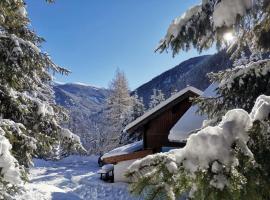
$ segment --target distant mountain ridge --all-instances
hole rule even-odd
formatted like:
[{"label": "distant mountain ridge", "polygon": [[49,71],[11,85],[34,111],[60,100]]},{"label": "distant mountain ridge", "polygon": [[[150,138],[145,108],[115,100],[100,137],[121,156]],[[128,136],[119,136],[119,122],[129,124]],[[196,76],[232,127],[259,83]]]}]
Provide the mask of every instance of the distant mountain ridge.
[{"label": "distant mountain ridge", "polygon": [[[83,84],[73,83],[68,83],[66,84],[56,84],[54,85],[54,89],[56,96],[56,102],[61,105],[65,107],[79,106],[80,108],[85,109],[95,109],[92,111],[96,111],[100,109],[98,108],[103,105],[107,96],[109,92],[110,91],[104,88],[98,88],[94,86],[82,85]],[[75,102],[79,103],[80,104],[75,104]],[[71,98],[66,98],[69,97]]]}]

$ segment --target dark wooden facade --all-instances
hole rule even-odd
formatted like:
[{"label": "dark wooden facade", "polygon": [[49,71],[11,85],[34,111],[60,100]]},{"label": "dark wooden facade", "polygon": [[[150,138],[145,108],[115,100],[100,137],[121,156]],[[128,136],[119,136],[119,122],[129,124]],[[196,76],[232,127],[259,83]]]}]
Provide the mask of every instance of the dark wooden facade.
[{"label": "dark wooden facade", "polygon": [[169,133],[171,129],[182,116],[190,107],[191,103],[188,97],[166,110],[155,118],[151,120],[145,125],[143,134],[144,148],[145,149],[152,149],[156,152],[160,151],[162,147],[178,147],[182,146],[182,144],[169,142],[168,137]]}]

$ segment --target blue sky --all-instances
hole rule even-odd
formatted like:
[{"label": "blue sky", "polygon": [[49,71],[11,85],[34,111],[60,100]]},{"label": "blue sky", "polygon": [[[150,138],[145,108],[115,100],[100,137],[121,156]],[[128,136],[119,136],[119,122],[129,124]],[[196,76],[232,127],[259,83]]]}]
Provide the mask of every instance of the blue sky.
[{"label": "blue sky", "polygon": [[[102,87],[107,87],[109,82],[113,77],[117,67],[125,72],[129,81],[130,88],[133,89],[150,80],[157,75],[173,67],[186,59],[199,55],[196,51],[183,52],[172,59],[171,53],[154,53],[154,49],[157,45],[160,39],[164,36],[171,21],[182,13],[191,6],[200,2],[199,0],[90,0],[58,0],[53,4],[48,4],[41,0],[27,0],[28,6],[28,13],[32,21],[31,23],[32,27],[38,34],[46,39],[46,43],[43,44],[44,51],[48,52],[56,63],[73,71],[69,76],[57,76],[56,80],[62,82],[81,82]],[[214,49],[209,51],[201,53],[204,54],[214,53]]]}]

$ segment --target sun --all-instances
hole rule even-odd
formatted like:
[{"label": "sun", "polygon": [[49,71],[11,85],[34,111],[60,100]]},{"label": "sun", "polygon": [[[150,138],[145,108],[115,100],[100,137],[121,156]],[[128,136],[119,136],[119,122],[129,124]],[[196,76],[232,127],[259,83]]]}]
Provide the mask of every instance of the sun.
[{"label": "sun", "polygon": [[235,37],[233,33],[231,32],[226,32],[223,36],[223,38],[226,42],[231,43],[233,40],[234,42]]}]

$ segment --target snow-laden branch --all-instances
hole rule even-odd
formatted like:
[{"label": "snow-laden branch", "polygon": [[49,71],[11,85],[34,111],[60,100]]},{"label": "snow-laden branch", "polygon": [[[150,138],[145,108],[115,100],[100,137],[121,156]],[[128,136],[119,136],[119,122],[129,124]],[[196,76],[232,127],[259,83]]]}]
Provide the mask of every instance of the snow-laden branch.
[{"label": "snow-laden branch", "polygon": [[[185,13],[173,20],[169,27],[165,36],[160,42],[156,50],[156,51],[160,50],[161,52],[171,47],[174,56],[180,50],[188,50],[192,46],[200,50],[211,47],[214,42],[217,42],[218,47],[222,43],[223,37],[221,36],[224,32],[224,31],[233,29],[246,15],[250,9],[254,7],[256,1],[250,0],[202,0],[202,3],[200,5],[196,5],[187,10]],[[260,4],[258,2],[256,4]]]},{"label": "snow-laden branch", "polygon": [[202,11],[202,6],[200,5],[196,5],[188,10],[182,15],[173,20],[168,29],[165,38],[161,40],[156,50],[160,49],[163,45],[164,46],[167,48],[168,48],[171,42],[175,41],[176,38],[180,36],[179,35],[181,31],[183,28],[188,29],[190,24],[188,24],[188,20],[189,21],[195,16]]}]

